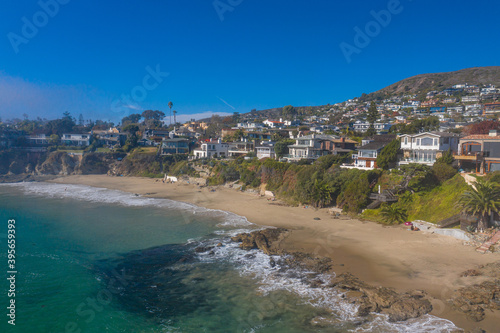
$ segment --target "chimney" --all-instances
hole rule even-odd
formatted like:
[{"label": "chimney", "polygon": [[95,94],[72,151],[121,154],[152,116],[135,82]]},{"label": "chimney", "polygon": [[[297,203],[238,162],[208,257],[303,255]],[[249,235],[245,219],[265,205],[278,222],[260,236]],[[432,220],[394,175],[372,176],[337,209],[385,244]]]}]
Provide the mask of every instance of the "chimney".
[{"label": "chimney", "polygon": [[489,132],[489,136],[495,137],[493,136],[498,136],[498,131],[496,130],[490,130]]}]

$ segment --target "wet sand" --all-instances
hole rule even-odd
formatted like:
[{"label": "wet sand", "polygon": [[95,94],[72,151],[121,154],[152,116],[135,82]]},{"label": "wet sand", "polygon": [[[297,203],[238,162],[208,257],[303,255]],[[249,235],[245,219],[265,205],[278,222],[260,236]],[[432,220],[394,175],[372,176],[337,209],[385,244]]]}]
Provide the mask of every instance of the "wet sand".
[{"label": "wet sand", "polygon": [[155,179],[134,177],[112,177],[104,175],[86,175],[84,176],[69,176],[56,179],[52,182],[71,184],[80,184],[119,190],[151,197],[165,198],[194,204],[208,208],[229,211],[247,218],[250,222],[265,226],[283,227],[293,231],[282,246],[289,251],[303,251],[332,257],[336,274],[348,271],[370,284],[394,288],[399,291],[414,289],[421,289],[428,292],[434,309],[431,314],[451,320],[458,326],[467,330],[480,327],[488,332],[497,332],[500,321],[500,311],[487,312],[486,319],[478,323],[466,319],[464,315],[451,309],[446,302],[452,295],[453,291],[463,286],[481,282],[481,277],[460,278],[460,273],[476,266],[500,260],[500,253],[480,254],[472,247],[463,245],[463,241],[451,237],[421,232],[413,232],[402,226],[387,226],[367,221],[362,221],[345,216],[335,219],[324,209],[282,206],[257,195],[217,186],[214,193],[208,187],[201,188],[192,184],[167,184]]}]

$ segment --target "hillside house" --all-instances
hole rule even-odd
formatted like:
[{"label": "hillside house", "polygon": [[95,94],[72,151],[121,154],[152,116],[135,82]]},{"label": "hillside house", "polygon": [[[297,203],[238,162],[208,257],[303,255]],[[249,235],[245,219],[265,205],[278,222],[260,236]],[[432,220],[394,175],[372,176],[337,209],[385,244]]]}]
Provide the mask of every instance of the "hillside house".
[{"label": "hillside house", "polygon": [[500,136],[497,130],[491,130],[489,134],[485,135],[471,135],[464,137],[459,140],[458,154],[454,155],[455,159],[459,161],[459,166],[464,169],[474,171],[481,174],[488,173],[494,171],[500,171]]},{"label": "hillside house", "polygon": [[435,163],[436,159],[440,158],[444,152],[450,150],[455,153],[458,149],[458,144],[459,138],[458,134],[441,132],[424,132],[426,133],[412,134],[405,134],[400,136],[401,144],[401,150],[403,150],[403,158],[399,161],[399,165],[414,163],[423,164],[431,166]]},{"label": "hillside house", "polygon": [[378,136],[375,136],[371,138],[367,138],[362,141],[362,146],[358,148],[358,154],[353,154],[352,157],[354,161],[353,166],[346,166],[348,167],[352,167],[360,169],[371,170],[377,168],[377,164],[376,162],[378,155],[384,147],[397,137],[394,135],[382,135]]},{"label": "hillside house", "polygon": [[227,157],[229,148],[229,143],[223,143],[220,139],[216,141],[211,141],[202,143],[200,148],[193,150],[194,157],[195,159],[204,158],[208,158]]},{"label": "hillside house", "polygon": [[335,145],[334,146],[333,140],[339,139],[339,137],[328,135],[312,134],[297,138],[295,145],[288,145],[289,153],[288,160],[295,161],[302,159],[316,159],[322,156],[333,153]]},{"label": "hillside house", "polygon": [[161,149],[161,155],[180,154],[188,154],[189,152],[189,139],[183,138],[175,138],[169,139],[171,138],[166,138],[162,140]]}]

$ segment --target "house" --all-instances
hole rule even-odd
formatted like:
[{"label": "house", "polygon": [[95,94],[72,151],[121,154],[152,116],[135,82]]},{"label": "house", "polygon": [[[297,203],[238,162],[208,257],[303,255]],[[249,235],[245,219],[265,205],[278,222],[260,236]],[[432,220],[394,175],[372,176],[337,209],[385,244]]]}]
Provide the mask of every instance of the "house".
[{"label": "house", "polygon": [[424,132],[426,133],[412,134],[405,134],[400,136],[401,142],[401,148],[403,151],[403,159],[399,161],[399,165],[414,163],[423,164],[431,166],[435,163],[436,159],[441,157],[444,152],[450,150],[453,152],[457,152],[459,138],[458,134],[442,132]]},{"label": "house", "polygon": [[376,162],[378,155],[384,147],[397,137],[394,135],[377,135],[371,138],[367,138],[362,141],[362,146],[358,148],[358,154],[351,155],[354,160],[354,166],[346,166],[348,167],[352,167],[360,169],[367,169],[369,170],[377,168]]},{"label": "house", "polygon": [[326,141],[331,141],[339,138],[338,137],[330,135],[311,134],[297,138],[295,144],[288,146],[289,150],[289,154],[288,159],[293,161],[297,161],[301,159],[316,159],[327,154],[331,153],[330,144],[327,144]]},{"label": "house", "polygon": [[162,142],[161,147],[161,155],[178,154],[188,154],[189,152],[189,139],[183,138],[176,138],[168,139],[164,138]]},{"label": "house", "polygon": [[197,138],[201,136],[202,135],[198,133],[190,130],[186,127],[182,127],[178,128],[174,127],[174,130],[168,133],[170,134],[167,136],[171,138],[176,137],[196,138]]},{"label": "house", "polygon": [[484,106],[483,111],[483,115],[494,114],[500,112],[500,102],[496,102],[498,103],[485,103]]},{"label": "house", "polygon": [[88,133],[86,134],[62,134],[61,139],[61,143],[62,143],[69,146],[80,146],[85,147],[90,145],[90,139],[91,135]]},{"label": "house", "polygon": [[256,155],[258,159],[266,158],[270,158],[275,159],[276,157],[274,142],[268,142],[260,145],[256,147]]},{"label": "house", "polygon": [[439,101],[439,99],[435,98],[434,99],[430,99],[421,103],[421,107],[425,108],[426,107],[431,107],[437,105]]},{"label": "house", "polygon": [[232,142],[228,142],[228,149],[227,156],[232,157],[244,156],[251,152],[254,152],[254,146],[253,142],[250,142],[245,139],[242,141]]},{"label": "house", "polygon": [[453,157],[459,161],[459,166],[466,170],[475,170],[476,173],[482,174],[494,171],[500,171],[500,136],[497,130],[491,130],[487,135],[471,135],[463,137],[459,140],[458,153]]},{"label": "house", "polygon": [[36,146],[41,145],[48,145],[50,137],[45,134],[35,134],[26,137],[28,144],[28,145],[32,145]]},{"label": "house", "polygon": [[202,143],[200,148],[193,150],[194,157],[195,159],[204,158],[208,158],[227,157],[229,148],[229,143],[223,143],[220,139],[216,141],[215,140],[207,142]]},{"label": "house", "polygon": [[456,103],[458,102],[458,98],[450,97],[449,98],[445,98],[443,101],[443,103],[448,104]]},{"label": "house", "polygon": [[281,117],[279,121],[266,120],[262,123],[265,125],[271,128],[283,128],[285,124],[282,120]]},{"label": "house", "polygon": [[[369,129],[370,125],[368,122],[365,122],[357,121],[353,124],[353,128],[355,131],[364,133],[365,132]],[[390,128],[393,125],[389,123],[374,123],[374,127],[377,133],[387,132]]]},{"label": "house", "polygon": [[479,102],[480,98],[478,95],[469,95],[467,96],[463,96],[461,100],[464,103],[475,102]]}]

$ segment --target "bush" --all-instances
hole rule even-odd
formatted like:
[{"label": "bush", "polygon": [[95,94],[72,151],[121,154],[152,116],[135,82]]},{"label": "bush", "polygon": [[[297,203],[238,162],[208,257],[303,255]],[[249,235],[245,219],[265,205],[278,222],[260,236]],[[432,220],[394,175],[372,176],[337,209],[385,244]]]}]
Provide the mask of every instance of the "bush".
[{"label": "bush", "polygon": [[449,164],[441,163],[435,163],[432,168],[432,171],[434,175],[440,183],[441,183],[453,177],[457,172],[457,170],[450,165]]}]

